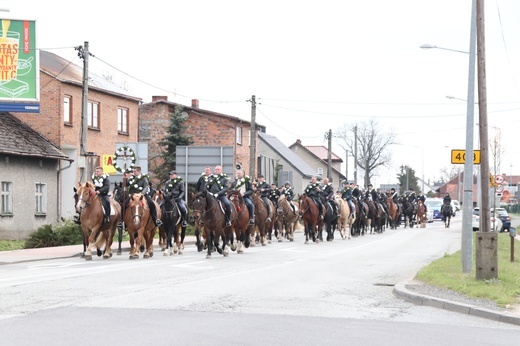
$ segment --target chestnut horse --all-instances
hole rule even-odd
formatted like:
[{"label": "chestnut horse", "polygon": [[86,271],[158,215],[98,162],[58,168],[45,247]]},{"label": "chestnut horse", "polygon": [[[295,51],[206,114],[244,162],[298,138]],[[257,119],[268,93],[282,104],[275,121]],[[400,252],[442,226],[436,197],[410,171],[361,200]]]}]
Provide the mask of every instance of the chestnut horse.
[{"label": "chestnut horse", "polygon": [[426,226],[426,216],[425,207],[422,201],[420,200],[418,201],[417,212],[417,228],[422,227],[420,228],[425,228]]},{"label": "chestnut horse", "polygon": [[304,223],[305,243],[306,245],[311,237],[314,243],[315,242],[319,243],[319,238],[318,229],[321,229],[323,225],[323,220],[319,220],[319,209],[315,202],[309,197],[305,194],[298,194],[299,202],[299,214]]},{"label": "chestnut horse", "polygon": [[254,226],[250,224],[250,218],[249,211],[243,197],[239,191],[235,190],[228,190],[228,198],[235,208],[237,213],[235,220],[232,225],[236,236],[237,244],[235,245],[232,241],[230,246],[233,251],[237,251],[238,255],[243,253],[243,247],[248,248],[250,244],[250,237]]},{"label": "chestnut horse", "polygon": [[398,205],[396,204],[391,196],[390,196],[386,198],[387,203],[387,207],[389,215],[390,224],[390,228],[392,229],[396,229],[398,225],[399,217],[399,212]]},{"label": "chestnut horse", "polygon": [[81,227],[83,232],[84,252],[84,258],[87,260],[92,260],[91,248],[100,248],[104,242],[105,247],[103,257],[105,259],[112,257],[111,247],[117,226],[121,216],[121,210],[119,204],[112,199],[110,199],[112,214],[109,223],[104,223],[104,216],[101,197],[96,194],[95,187],[92,183],[87,182],[83,184],[79,183],[76,191],[77,197],[76,209],[80,214]]},{"label": "chestnut horse", "polygon": [[[205,233],[208,245],[206,258],[210,260],[213,247],[226,258],[229,254],[227,246],[226,234],[232,233],[232,227],[225,227],[226,219],[223,204],[221,208],[219,201],[210,193],[205,190],[196,194],[192,202],[193,218],[202,221],[204,226],[204,233]],[[236,217],[236,211],[233,204],[231,204],[231,213],[230,217],[232,224]],[[220,245],[220,240],[222,237],[223,245],[221,249]]]},{"label": "chestnut horse", "polygon": [[[281,242],[284,235],[289,241],[294,241],[294,232],[297,227],[298,223],[298,207],[287,200],[285,195],[283,193],[278,200],[277,217],[278,229],[278,233],[277,237],[279,242]],[[291,204],[294,206],[295,210],[294,213]]]},{"label": "chestnut horse", "polygon": [[[268,201],[270,204],[270,214],[268,215],[266,206],[260,196],[259,192],[257,191],[250,195],[255,209],[255,233],[258,235],[260,244],[263,246],[267,246],[267,235],[272,232],[273,225],[275,220],[275,208],[273,203],[269,199]],[[271,217],[271,222],[267,221],[267,217]],[[256,241],[252,240],[251,245],[253,245]],[[250,236],[254,237],[254,233]]]},{"label": "chestnut horse", "polygon": [[[153,240],[157,229],[151,217],[146,198],[142,193],[136,193],[130,196],[130,202],[124,216],[124,221],[126,225],[130,239],[130,243],[131,247],[130,252],[129,259],[139,259],[139,249],[141,246],[141,242],[144,242],[145,248],[145,252],[142,258],[149,258],[153,256]],[[162,215],[161,210],[155,201],[152,202],[156,204],[157,216],[160,219]]]}]

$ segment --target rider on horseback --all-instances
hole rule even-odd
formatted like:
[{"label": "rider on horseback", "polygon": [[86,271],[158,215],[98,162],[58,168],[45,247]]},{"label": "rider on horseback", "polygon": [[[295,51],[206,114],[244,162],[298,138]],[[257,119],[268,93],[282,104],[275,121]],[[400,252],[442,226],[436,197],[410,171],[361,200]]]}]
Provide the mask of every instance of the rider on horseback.
[{"label": "rider on horseback", "polygon": [[355,215],[355,209],[354,205],[352,201],[353,195],[353,185],[352,183],[349,187],[347,180],[343,181],[343,189],[341,192],[341,198],[347,201],[348,204],[351,211],[350,216],[352,219]]},{"label": "rider on horseback", "polygon": [[269,198],[273,203],[276,209],[278,206],[278,200],[281,194],[281,193],[275,183],[271,184],[271,192]]},{"label": "rider on horseback", "polygon": [[323,219],[323,207],[320,198],[320,188],[317,182],[317,176],[312,176],[311,181],[307,186],[305,190],[305,194],[313,200],[318,207],[319,211],[319,217],[322,221]]},{"label": "rider on horseback", "polygon": [[285,195],[286,200],[288,201],[291,208],[294,214],[295,216],[296,214],[295,207],[293,203],[291,201],[293,200],[294,196],[294,192],[289,181],[286,181],[283,188],[282,189],[281,194]]},{"label": "rider on horseback", "polygon": [[365,212],[365,210],[362,205],[361,196],[362,198],[362,193],[359,189],[359,187],[354,185],[354,183],[351,183],[350,185],[352,189],[352,196],[354,197],[358,204],[358,207],[362,214],[365,219],[367,216]]},{"label": "rider on horseback", "polygon": [[146,200],[149,208],[150,214],[154,222],[155,226],[159,227],[163,224],[161,220],[157,218],[157,212],[154,203],[149,195],[149,184],[148,175],[141,174],[141,167],[136,165],[133,169],[133,175],[127,179],[127,183],[129,194],[125,202],[125,206],[128,207],[130,203],[130,196],[135,193],[142,193]]},{"label": "rider on horseback", "polygon": [[418,199],[419,200],[421,201],[423,205],[425,210],[425,215],[427,212],[427,205],[425,204],[426,198],[427,197],[423,194],[421,194]]},{"label": "rider on horseback", "polygon": [[207,166],[206,165],[204,173],[202,173],[197,182],[196,187],[196,192],[198,193],[204,191],[206,188],[206,184],[212,173],[211,172],[211,167]]},{"label": "rider on horseback", "polygon": [[249,212],[250,219],[249,221],[250,225],[254,225],[254,205],[251,199],[251,196],[254,192],[249,176],[245,175],[243,169],[239,169],[237,172],[237,176],[234,182],[232,183],[231,188],[239,191],[242,196],[247,207]]},{"label": "rider on horseback", "polygon": [[182,178],[177,177],[177,172],[173,170],[169,172],[170,178],[165,184],[165,190],[169,197],[174,200],[177,204],[181,213],[182,217],[182,222],[181,226],[186,228],[187,224],[186,218],[187,214],[187,208],[184,199],[185,194],[184,189],[184,184]]},{"label": "rider on horseback", "polygon": [[332,187],[332,183],[329,183],[329,178],[325,177],[323,181],[323,185],[321,190],[320,193],[320,197],[322,201],[325,205],[328,201],[332,207],[336,218],[339,216],[338,207],[334,198],[334,188]]},{"label": "rider on horseback", "polygon": [[111,210],[110,199],[108,194],[110,189],[110,182],[108,178],[108,174],[103,174],[103,167],[99,166],[95,168],[95,173],[92,177],[92,180],[95,186],[96,195],[97,195],[103,200],[103,204],[105,209],[105,214],[104,223],[110,223],[110,216]]},{"label": "rider on horseback", "polygon": [[210,176],[207,181],[206,188],[207,191],[224,204],[225,208],[226,227],[231,227],[231,205],[226,195],[229,186],[228,181],[227,175],[222,173],[222,168],[219,164],[215,168],[215,173]]},{"label": "rider on horseback", "polygon": [[368,188],[365,194],[365,198],[368,200],[371,200],[375,202],[375,204],[378,200],[378,195],[376,191],[376,190],[373,189],[373,185],[369,183]]},{"label": "rider on horseback", "polygon": [[443,204],[450,204],[451,206],[451,198],[449,192],[446,192],[446,193],[443,199]]},{"label": "rider on horseback", "polygon": [[258,180],[257,189],[259,192],[260,190],[260,196],[266,207],[268,216],[266,220],[267,222],[271,222],[271,218],[269,216],[271,212],[270,209],[269,198],[271,194],[271,187],[268,183],[264,181],[264,177],[263,175],[259,175],[257,179]]}]

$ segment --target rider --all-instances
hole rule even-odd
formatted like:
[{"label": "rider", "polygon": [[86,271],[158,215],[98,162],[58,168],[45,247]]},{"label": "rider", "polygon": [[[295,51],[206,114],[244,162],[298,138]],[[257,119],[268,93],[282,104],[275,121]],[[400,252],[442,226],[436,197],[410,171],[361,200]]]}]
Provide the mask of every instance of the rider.
[{"label": "rider", "polygon": [[443,199],[443,204],[450,204],[451,206],[451,198],[449,192],[446,192],[446,193]]},{"label": "rider", "polygon": [[273,203],[276,209],[277,207],[278,209],[278,201],[281,194],[280,190],[275,183],[271,184],[271,192],[269,198]]},{"label": "rider", "polygon": [[338,211],[338,207],[334,198],[334,189],[332,185],[333,184],[329,182],[329,178],[325,177],[323,181],[323,184],[320,193],[320,197],[322,201],[322,203],[326,204],[328,200],[333,209],[334,214],[337,218],[339,215]]},{"label": "rider", "polygon": [[421,194],[418,199],[420,201],[421,201],[424,207],[424,210],[426,214],[427,212],[427,205],[425,204],[426,198],[427,197],[423,194]]},{"label": "rider", "polygon": [[109,194],[110,186],[110,182],[108,178],[109,176],[103,172],[103,167],[99,166],[95,168],[95,174],[92,176],[92,180],[95,186],[96,195],[98,195],[104,202],[105,211],[105,215],[104,222],[109,224],[110,218],[111,208]]},{"label": "rider", "polygon": [[212,173],[211,171],[211,167],[207,166],[206,166],[204,171],[201,175],[197,182],[196,187],[196,192],[198,193],[203,191],[204,190],[205,190],[207,182]]},{"label": "rider", "polygon": [[398,202],[398,198],[399,198],[398,194],[395,189],[396,188],[391,188],[390,191],[390,196],[394,202],[395,203],[397,204]]},{"label": "rider", "polygon": [[294,192],[289,181],[286,181],[282,189],[281,194],[285,195],[286,200],[288,201],[291,208],[294,214],[295,216],[296,214],[295,207],[291,201],[293,200],[294,196]]},{"label": "rider", "polygon": [[161,220],[157,218],[157,213],[155,205],[148,193],[149,191],[149,186],[148,175],[141,173],[141,167],[136,165],[133,169],[133,174],[127,181],[129,195],[126,200],[125,204],[128,208],[130,201],[130,196],[135,193],[142,193],[146,200],[150,211],[151,216],[154,221],[155,226],[159,227],[163,224]]},{"label": "rider", "polygon": [[417,197],[415,191],[414,192],[413,188],[410,188],[407,196],[407,200],[411,203],[415,205],[417,201]]},{"label": "rider", "polygon": [[169,172],[170,178],[165,184],[165,188],[166,192],[170,198],[174,200],[177,204],[181,213],[182,221],[181,226],[186,228],[187,224],[186,218],[187,214],[187,208],[184,200],[185,194],[184,187],[184,183],[181,177],[177,177],[177,171],[173,170]]},{"label": "rider", "polygon": [[210,193],[214,195],[214,197],[221,201],[225,206],[226,227],[231,227],[231,206],[226,194],[228,190],[228,179],[227,175],[222,173],[222,166],[218,165],[215,168],[215,173],[208,178],[206,186],[206,190]]},{"label": "rider", "polygon": [[254,205],[251,199],[251,196],[254,192],[251,181],[249,176],[245,175],[243,169],[238,169],[237,174],[235,181],[232,183],[231,188],[239,191],[242,196],[247,207],[249,212],[250,219],[249,221],[250,225],[254,225]]},{"label": "rider", "polygon": [[263,179],[265,179],[263,175],[258,175],[257,182],[257,189],[260,193],[260,196],[266,207],[268,218],[267,216],[266,222],[271,222],[271,218],[269,216],[271,211],[270,210],[269,198],[271,194],[271,186]]},{"label": "rider", "polygon": [[319,211],[319,217],[322,221],[323,219],[323,207],[320,198],[320,188],[318,183],[317,182],[317,178],[316,176],[312,176],[311,181],[307,186],[304,192],[309,197],[315,202],[318,207]]},{"label": "rider", "polygon": [[341,193],[341,198],[345,200],[346,200],[349,205],[351,212],[351,217],[354,217],[355,213],[355,209],[354,205],[352,201],[353,195],[352,196],[353,190],[352,186],[349,186],[348,182],[345,179],[343,182],[343,187],[344,187]]},{"label": "rider", "polygon": [[378,195],[375,189],[373,189],[373,185],[371,184],[369,184],[368,187],[367,192],[366,190],[365,197],[366,199],[374,201],[376,203],[378,200]]},{"label": "rider", "polygon": [[362,193],[360,190],[358,185],[356,185],[352,182],[350,185],[350,186],[352,189],[352,196],[354,197],[358,204],[358,207],[361,212],[363,216],[363,217],[367,217],[364,209],[361,203],[362,203],[361,199]]}]

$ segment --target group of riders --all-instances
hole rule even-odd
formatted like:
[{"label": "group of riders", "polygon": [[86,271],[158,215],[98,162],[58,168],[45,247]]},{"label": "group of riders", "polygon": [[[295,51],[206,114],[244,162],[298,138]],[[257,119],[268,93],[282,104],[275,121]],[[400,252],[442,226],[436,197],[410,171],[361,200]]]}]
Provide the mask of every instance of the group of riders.
[{"label": "group of riders", "polygon": [[[267,210],[267,217],[266,222],[271,222],[271,203],[277,208],[279,197],[284,195],[295,214],[296,210],[293,200],[295,195],[290,182],[286,181],[282,187],[278,188],[276,184],[267,183],[263,175],[258,175],[257,179],[253,181],[242,169],[237,170],[235,179],[230,183],[227,175],[222,172],[222,167],[218,164],[212,173],[211,167],[207,166],[196,183],[196,192],[200,193],[204,191],[212,195],[224,205],[226,220],[226,227],[231,226],[231,205],[227,195],[229,190],[235,190],[241,194],[249,212],[251,226],[255,223],[255,209],[252,199],[253,193],[258,192],[259,197],[264,203]],[[388,216],[387,198],[391,198],[396,205],[400,205],[400,197],[394,187],[384,193],[379,189],[374,189],[371,183],[364,191],[352,182],[342,181],[342,189],[338,192],[348,204],[353,216],[355,210],[359,208],[362,216],[367,217],[361,203],[368,201],[379,203]],[[141,193],[146,199],[152,219],[157,227],[161,226],[162,222],[157,216],[157,211],[152,198],[155,192],[150,181],[148,175],[142,173],[140,166],[135,165],[132,170],[124,173],[128,195],[125,201],[125,207],[129,206],[131,195],[135,193]],[[335,218],[339,217],[339,208],[335,199],[336,193],[329,179],[324,177],[322,184],[318,182],[317,177],[313,176],[303,192],[314,201],[319,210],[319,218],[323,219],[325,205],[330,204]],[[185,202],[184,180],[173,169],[169,174],[169,179],[164,183],[163,192],[166,196],[176,203],[181,214],[182,226],[186,228],[188,209]],[[104,201],[105,215],[104,222],[108,223],[110,215],[110,182],[108,174],[104,173],[103,168],[98,165],[92,178],[96,193]],[[413,189],[409,189],[401,198],[409,203],[416,209],[417,203],[421,201],[427,211],[425,202],[426,197],[423,193],[418,197]],[[443,204],[451,204],[451,196],[447,193],[443,200]],[[80,224],[79,215],[75,215],[75,222]]]}]

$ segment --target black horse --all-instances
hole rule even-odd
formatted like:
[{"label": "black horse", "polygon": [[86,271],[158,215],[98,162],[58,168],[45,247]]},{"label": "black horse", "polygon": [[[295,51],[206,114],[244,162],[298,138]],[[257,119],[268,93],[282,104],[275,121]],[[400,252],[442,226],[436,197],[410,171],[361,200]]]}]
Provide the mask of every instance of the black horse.
[{"label": "black horse", "polygon": [[404,226],[406,229],[407,225],[411,228],[413,228],[415,222],[416,210],[414,204],[403,197],[400,197],[400,201],[403,208],[402,207],[402,212],[404,216]]},{"label": "black horse", "polygon": [[450,220],[453,213],[453,211],[452,207],[450,203],[444,203],[441,209],[442,219],[442,220],[445,224],[445,228],[449,228],[450,224]]},{"label": "black horse", "polygon": [[326,208],[326,211],[324,217],[323,224],[326,228],[327,234],[326,240],[331,242],[334,238],[334,233],[337,227],[338,218],[338,214],[332,206],[330,202],[326,201],[327,202],[322,205]]}]

